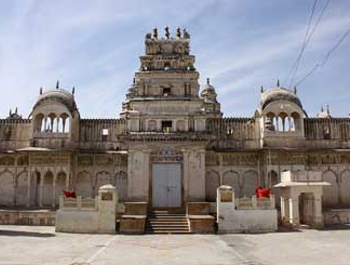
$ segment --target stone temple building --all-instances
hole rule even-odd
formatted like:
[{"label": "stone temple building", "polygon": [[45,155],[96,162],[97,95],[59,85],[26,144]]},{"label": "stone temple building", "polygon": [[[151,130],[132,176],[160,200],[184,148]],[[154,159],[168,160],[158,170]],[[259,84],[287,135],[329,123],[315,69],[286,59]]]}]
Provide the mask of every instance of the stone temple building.
[{"label": "stone temple building", "polygon": [[117,186],[119,201],[147,201],[150,210],[157,208],[183,208],[188,201],[216,201],[216,188],[225,183],[233,186],[237,197],[252,196],[257,185],[269,188],[278,183],[282,172],[289,170],[322,171],[323,180],[332,184],[324,188],[323,206],[331,208],[350,207],[350,121],[349,117],[333,118],[328,110],[324,110],[316,117],[309,117],[296,90],[277,86],[265,90],[261,88],[259,102],[253,116],[244,118],[224,117],[220,109],[216,91],[209,79],[202,87],[199,83],[199,73],[195,67],[195,56],[190,53],[190,36],[188,32],[179,30],[173,38],[166,27],[165,37],[159,37],[156,29],[145,36],[145,54],[140,57],[140,69],[135,73],[134,81],[127,90],[119,119],[82,119],[75,101],[74,89],[70,92],[62,88],[42,89],[29,117],[24,119],[16,111],[0,121],[0,207],[40,207],[47,208],[56,207],[63,190],[75,190],[79,196],[94,197],[99,187],[108,183]]}]

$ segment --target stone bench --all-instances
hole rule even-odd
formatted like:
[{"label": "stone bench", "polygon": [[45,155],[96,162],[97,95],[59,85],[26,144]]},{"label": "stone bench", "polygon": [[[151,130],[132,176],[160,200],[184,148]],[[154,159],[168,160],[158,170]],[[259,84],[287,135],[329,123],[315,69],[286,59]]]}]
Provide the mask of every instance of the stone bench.
[{"label": "stone bench", "polygon": [[213,216],[209,215],[189,215],[187,216],[188,220],[190,229],[190,232],[195,233],[213,233],[214,231],[214,225],[215,219]]},{"label": "stone bench", "polygon": [[147,215],[124,215],[121,217],[120,226],[120,233],[131,234],[143,234],[145,230],[146,224]]}]

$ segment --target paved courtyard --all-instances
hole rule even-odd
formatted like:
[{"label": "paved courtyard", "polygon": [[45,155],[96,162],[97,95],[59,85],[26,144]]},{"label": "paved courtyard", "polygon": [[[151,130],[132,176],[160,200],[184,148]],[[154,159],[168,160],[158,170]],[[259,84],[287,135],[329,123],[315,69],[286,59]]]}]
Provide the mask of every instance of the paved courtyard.
[{"label": "paved courtyard", "polygon": [[74,234],[55,233],[53,227],[4,226],[0,226],[0,265],[55,264],[65,265],[76,264],[106,265],[125,264],[149,264],[209,265],[237,264],[248,265],[269,265],[309,264],[322,265],[350,265],[350,230],[329,230],[325,231],[307,230],[300,232],[287,232],[253,235],[148,235],[139,236]]}]

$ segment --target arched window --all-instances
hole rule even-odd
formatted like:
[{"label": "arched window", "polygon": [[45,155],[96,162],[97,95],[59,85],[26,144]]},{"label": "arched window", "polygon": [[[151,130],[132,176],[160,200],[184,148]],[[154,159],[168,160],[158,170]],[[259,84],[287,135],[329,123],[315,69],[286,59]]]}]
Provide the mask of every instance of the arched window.
[{"label": "arched window", "polygon": [[71,126],[70,121],[70,117],[67,117],[65,121],[65,128],[64,133],[69,133],[70,131],[70,124]]},{"label": "arched window", "polygon": [[291,118],[293,118],[294,130],[292,131],[297,131],[301,129],[301,119],[299,114],[295,112],[294,111],[291,115]]},{"label": "arched window", "polygon": [[62,117],[59,117],[58,122],[58,133],[63,133],[63,121]]},{"label": "arched window", "polygon": [[44,126],[44,116],[43,114],[40,114],[36,115],[34,122],[34,132],[39,132],[43,131],[45,127]]},{"label": "arched window", "polygon": [[[284,132],[289,131],[289,127],[288,127],[289,125],[287,119],[288,115],[285,113],[283,112],[279,114],[279,131],[280,131]],[[281,124],[283,126],[280,126],[280,122]]]},{"label": "arched window", "polygon": [[46,117],[45,126],[45,132],[51,132],[52,130],[52,121],[50,117]]}]

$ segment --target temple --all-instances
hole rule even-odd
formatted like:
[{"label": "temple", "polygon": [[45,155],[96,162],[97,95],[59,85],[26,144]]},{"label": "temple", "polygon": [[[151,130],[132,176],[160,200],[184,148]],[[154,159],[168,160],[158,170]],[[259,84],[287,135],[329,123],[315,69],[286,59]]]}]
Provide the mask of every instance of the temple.
[{"label": "temple", "polygon": [[[157,29],[145,36],[145,54],[140,57],[140,67],[134,76],[134,80],[127,90],[119,119],[82,119],[75,101],[74,87],[71,92],[57,85],[51,89],[41,89],[37,100],[28,118],[23,118],[17,110],[4,119],[0,119],[0,207],[56,208],[63,190],[75,190],[78,195],[84,197],[95,197],[102,185],[111,184],[117,188],[119,202],[147,202],[149,210],[163,208],[184,209],[187,202],[215,202],[218,186],[229,185],[234,188],[235,197],[250,197],[255,194],[256,186],[275,189],[273,186],[281,182],[281,174],[285,171],[321,171],[322,181],[332,184],[323,188],[323,208],[350,208],[350,117],[338,118],[332,117],[328,108],[322,111],[315,117],[309,117],[305,110],[295,88],[284,88],[279,84],[269,89],[257,89],[261,99],[250,118],[223,117],[215,88],[208,78],[206,84],[199,85],[199,73],[195,66],[195,58],[190,49],[190,34],[185,30],[178,29],[174,38],[166,27],[164,38],[159,36]],[[275,190],[276,196],[280,196],[280,190]]]}]

